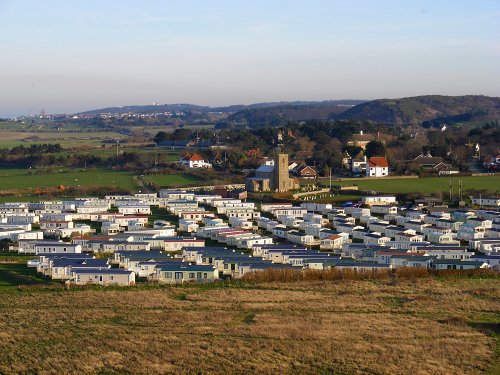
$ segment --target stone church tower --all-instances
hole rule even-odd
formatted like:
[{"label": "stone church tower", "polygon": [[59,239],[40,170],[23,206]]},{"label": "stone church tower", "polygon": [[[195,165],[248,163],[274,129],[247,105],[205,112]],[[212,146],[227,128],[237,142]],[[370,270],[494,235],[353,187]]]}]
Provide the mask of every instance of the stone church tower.
[{"label": "stone church tower", "polygon": [[288,154],[280,152],[282,151],[277,147],[274,168],[274,182],[273,187],[275,191],[282,192],[287,191],[291,189],[291,180],[289,176],[288,164]]}]

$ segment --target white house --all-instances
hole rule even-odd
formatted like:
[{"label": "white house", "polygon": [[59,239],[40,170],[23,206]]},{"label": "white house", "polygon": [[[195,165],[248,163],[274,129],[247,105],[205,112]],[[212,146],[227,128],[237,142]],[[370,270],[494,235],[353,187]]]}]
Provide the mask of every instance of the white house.
[{"label": "white house", "polygon": [[383,177],[388,176],[388,162],[386,158],[384,157],[371,157],[368,161],[367,163],[366,174],[367,177]]},{"label": "white house", "polygon": [[202,156],[196,153],[192,154],[186,153],[179,161],[179,165],[183,166],[187,168],[212,168],[212,164],[206,162]]},{"label": "white house", "polygon": [[472,203],[473,205],[489,207],[500,207],[500,198],[488,197],[484,198],[480,197],[473,197],[472,199]]}]

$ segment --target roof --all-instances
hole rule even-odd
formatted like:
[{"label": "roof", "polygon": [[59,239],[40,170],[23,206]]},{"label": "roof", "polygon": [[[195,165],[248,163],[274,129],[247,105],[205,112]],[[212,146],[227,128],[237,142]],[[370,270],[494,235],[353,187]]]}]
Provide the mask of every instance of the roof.
[{"label": "roof", "polygon": [[212,266],[198,265],[193,265],[186,263],[170,263],[172,264],[165,265],[161,267],[161,271],[170,271],[174,270],[185,271],[198,271],[202,272],[204,271],[209,272],[213,272],[216,268]]},{"label": "roof", "polygon": [[195,153],[191,155],[188,153],[187,153],[179,160],[186,161],[204,161],[204,158],[200,155],[196,153]]},{"label": "roof", "polygon": [[263,173],[272,173],[274,170],[274,166],[272,165],[260,165],[256,170],[256,172]]},{"label": "roof", "polygon": [[463,260],[445,259],[437,259],[432,262],[435,264],[446,264],[465,265],[475,265],[480,266],[484,264],[484,262],[480,261],[471,261]]},{"label": "roof", "polygon": [[368,162],[370,167],[388,167],[388,162],[386,157],[371,157]]},{"label": "roof", "polygon": [[129,275],[135,272],[121,269],[105,268],[107,269],[102,269],[98,270],[94,269],[78,269],[73,271],[74,273],[81,274],[121,274],[125,275],[125,274]]},{"label": "roof", "polygon": [[355,134],[352,136],[352,140],[355,141],[370,141],[375,140],[375,136],[371,134]]}]

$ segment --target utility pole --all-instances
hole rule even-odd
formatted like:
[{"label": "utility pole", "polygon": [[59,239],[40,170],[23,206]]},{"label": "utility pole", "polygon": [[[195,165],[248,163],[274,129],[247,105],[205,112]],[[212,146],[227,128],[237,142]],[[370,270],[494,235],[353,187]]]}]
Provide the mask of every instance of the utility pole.
[{"label": "utility pole", "polygon": [[117,140],[116,143],[116,156],[120,155],[119,154],[119,140]]}]

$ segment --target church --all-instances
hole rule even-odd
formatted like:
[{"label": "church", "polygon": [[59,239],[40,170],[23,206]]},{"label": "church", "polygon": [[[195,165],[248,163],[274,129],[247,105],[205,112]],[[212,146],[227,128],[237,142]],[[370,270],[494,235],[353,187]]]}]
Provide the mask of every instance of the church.
[{"label": "church", "polygon": [[275,159],[262,165],[255,170],[255,176],[246,178],[246,189],[250,192],[263,192],[267,191],[284,192],[299,188],[299,184],[298,179],[289,177],[289,169],[288,154],[282,152],[278,146],[276,152]]}]

